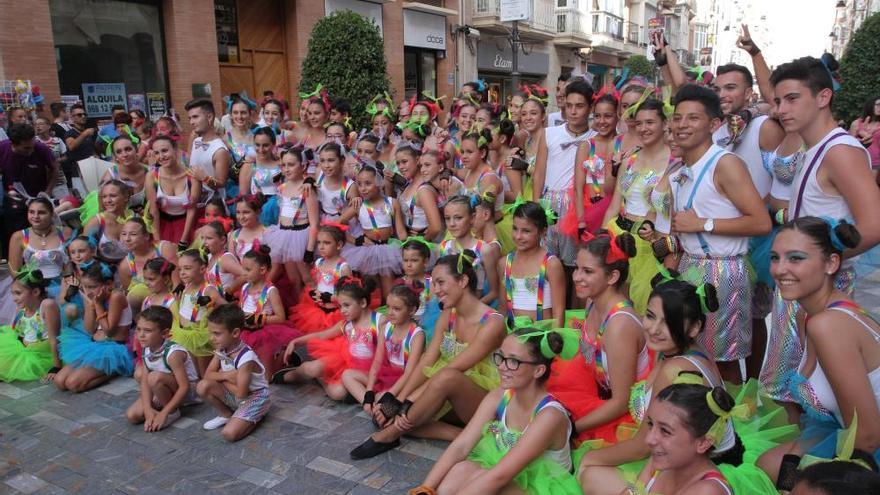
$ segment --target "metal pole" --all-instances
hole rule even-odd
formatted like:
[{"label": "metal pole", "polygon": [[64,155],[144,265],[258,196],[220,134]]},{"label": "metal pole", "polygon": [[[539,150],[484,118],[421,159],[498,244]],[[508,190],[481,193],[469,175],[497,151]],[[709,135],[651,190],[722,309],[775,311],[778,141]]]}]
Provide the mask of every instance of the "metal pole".
[{"label": "metal pole", "polygon": [[512,50],[512,68],[511,77],[512,85],[511,94],[517,91],[519,87],[519,83],[520,73],[518,69],[518,56],[520,44],[520,40],[518,26],[518,21],[513,21],[512,31],[510,37],[510,42]]}]

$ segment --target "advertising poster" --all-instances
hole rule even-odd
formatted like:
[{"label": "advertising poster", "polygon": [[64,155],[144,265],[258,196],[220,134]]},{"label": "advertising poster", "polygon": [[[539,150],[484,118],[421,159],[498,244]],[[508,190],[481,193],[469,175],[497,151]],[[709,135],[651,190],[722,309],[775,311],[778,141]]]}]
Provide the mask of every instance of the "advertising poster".
[{"label": "advertising poster", "polygon": [[120,105],[127,108],[126,92],[124,83],[82,83],[83,99],[86,112],[90,118],[103,117],[110,117],[112,114],[112,106]]}]

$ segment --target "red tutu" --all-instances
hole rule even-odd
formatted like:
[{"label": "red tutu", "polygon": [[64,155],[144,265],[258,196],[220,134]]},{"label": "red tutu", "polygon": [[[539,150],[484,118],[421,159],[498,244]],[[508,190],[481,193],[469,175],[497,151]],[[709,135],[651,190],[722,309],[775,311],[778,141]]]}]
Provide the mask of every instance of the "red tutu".
[{"label": "red tutu", "polygon": [[270,376],[283,366],[283,353],[289,342],[302,334],[288,323],[266,325],[262,328],[255,330],[245,330],[241,332],[241,340],[253,349],[267,370],[267,375]]},{"label": "red tutu", "polygon": [[565,235],[574,238],[578,238],[578,225],[582,220],[586,225],[587,232],[593,232],[603,227],[603,220],[611,201],[613,192],[604,192],[602,197],[597,203],[591,203],[590,192],[590,188],[585,186],[583,202],[584,206],[584,216],[580,219],[577,217],[574,199],[575,190],[572,186],[569,193],[572,207],[563,216],[559,223],[559,230]]},{"label": "red tutu", "polygon": [[308,290],[303,290],[298,303],[290,309],[289,321],[292,326],[303,333],[313,333],[321,331],[331,327],[342,320],[342,316],[338,308],[331,312],[325,312],[311,297]]},{"label": "red tutu", "polygon": [[172,217],[165,214],[160,214],[160,239],[166,241],[176,244],[180,241],[184,231],[186,222],[186,215],[182,215],[178,217]]},{"label": "red tutu", "polygon": [[395,385],[402,376],[404,372],[404,369],[393,365],[386,361],[379,369],[373,389],[378,394],[388,390]]},{"label": "red tutu", "polygon": [[[549,393],[563,404],[573,417],[577,421],[606,402],[598,397],[598,385],[596,381],[594,367],[586,363],[580,355],[570,360],[563,360],[558,358],[553,362],[551,374],[546,386]],[[577,433],[576,444],[587,440],[602,439],[613,444],[618,441],[617,428],[620,424],[633,422],[628,412],[620,417],[606,424]]]},{"label": "red tutu", "polygon": [[354,359],[349,352],[349,342],[346,337],[341,336],[327,340],[314,339],[307,342],[307,349],[310,356],[322,362],[324,366],[322,378],[323,381],[331,384],[340,382],[343,372],[348,369],[355,369],[368,374],[373,360]]}]

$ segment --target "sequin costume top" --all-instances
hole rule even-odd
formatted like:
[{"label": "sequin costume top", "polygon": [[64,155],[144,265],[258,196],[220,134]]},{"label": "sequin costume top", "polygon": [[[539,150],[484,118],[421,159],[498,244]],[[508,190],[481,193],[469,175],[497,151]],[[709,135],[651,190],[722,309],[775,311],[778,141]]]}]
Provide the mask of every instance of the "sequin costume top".
[{"label": "sequin costume top", "polygon": [[[597,332],[597,337],[595,341],[589,337],[585,323],[593,306],[592,303],[586,310],[582,327],[581,352],[586,362],[595,366],[596,380],[599,386],[607,391],[611,390],[609,363],[605,351],[602,346],[602,340],[608,324],[612,318],[620,314],[630,317],[641,327],[641,322],[635,314],[622,310],[626,308],[632,308],[632,303],[628,301],[622,301],[611,308],[601,324]],[[649,351],[646,342],[637,357],[636,380],[646,379],[651,369],[651,360]]]},{"label": "sequin costume top", "polygon": [[45,279],[52,279],[60,276],[63,268],[69,260],[64,248],[64,238],[62,230],[56,227],[56,232],[59,238],[59,246],[54,248],[46,249],[37,249],[30,244],[30,227],[22,230],[22,244],[23,248],[22,255],[23,265],[35,264],[37,268],[41,271]]},{"label": "sequin costume top", "polygon": [[277,189],[273,179],[276,175],[281,174],[281,169],[279,163],[275,163],[268,167],[253,164],[253,174],[250,183],[250,194],[262,193],[265,196],[277,195]]},{"label": "sequin costume top", "polygon": [[[498,450],[505,453],[511,450],[528,429],[528,424],[521,432],[509,428],[506,423],[506,414],[510,402],[514,394],[514,390],[506,389],[496,410],[495,419],[487,425],[486,431],[494,437]],[[572,470],[572,463],[570,443],[566,441],[562,449],[554,450],[547,449],[543,452],[542,457],[554,462],[568,472]],[[531,414],[529,424],[535,419],[540,412],[547,408],[557,409],[568,419],[569,414],[565,407],[552,396],[547,394],[538,404]],[[568,421],[566,438],[570,437],[572,424]]]},{"label": "sequin costume top", "polygon": [[225,137],[225,142],[232,156],[233,161],[237,163],[243,161],[246,157],[255,155],[255,148],[253,142],[236,142],[231,131],[227,131]]},{"label": "sequin costume top", "polygon": [[620,183],[622,202],[621,212],[626,215],[641,217],[645,217],[650,211],[650,196],[651,192],[663,176],[650,168],[636,170],[634,166],[637,160],[638,153],[633,153],[628,160],[627,167],[623,175],[620,179]]},{"label": "sequin costume top", "polygon": [[240,228],[233,231],[230,235],[233,241],[236,257],[240,260],[250,251],[255,247],[254,240],[261,240],[261,235],[249,242],[241,239],[241,228]]},{"label": "sequin costume top", "polygon": [[[443,333],[440,349],[441,355],[445,360],[450,361],[461,353],[467,348],[468,344],[458,341],[455,330],[455,326],[457,318],[457,312],[454,308],[449,315],[447,331]],[[502,316],[493,310],[487,310],[481,317],[479,321],[479,325],[481,328],[492,315]],[[489,363],[490,358],[488,355],[484,360]]]},{"label": "sequin costume top", "polygon": [[290,225],[296,225],[308,222],[308,215],[306,197],[306,186],[303,184],[302,192],[299,196],[287,197],[283,194],[286,187],[286,183],[282,183],[277,187],[279,207],[279,218],[291,220]]},{"label": "sequin costume top", "polygon": [[788,156],[782,156],[775,153],[771,157],[770,165],[773,181],[771,188],[771,195],[775,198],[785,200],[790,200],[791,196],[791,189],[796,174],[799,168],[803,163],[806,149],[803,145],[800,149],[793,154]]},{"label": "sequin costume top", "polygon": [[198,299],[204,296],[209,285],[206,281],[196,290],[189,292],[185,290],[181,293],[179,307],[178,311],[179,315],[179,321],[182,327],[187,327],[194,323],[197,324],[201,323],[209,312],[207,308],[198,304]]},{"label": "sequin costume top", "polygon": [[[605,174],[606,159],[609,157],[597,153],[597,147],[596,140],[593,138],[588,140],[589,152],[587,158],[583,161],[581,165],[585,173],[585,186],[589,188],[590,193],[590,197],[604,196]],[[613,146],[613,155],[621,151],[622,139],[615,139]]]},{"label": "sequin costume top", "polygon": [[19,310],[12,323],[12,327],[23,343],[27,345],[47,340],[49,336],[42,318],[40,308],[31,316],[26,316],[24,310]]},{"label": "sequin costume top", "polygon": [[404,338],[398,342],[394,342],[393,338],[394,326],[391,322],[387,322],[385,327],[384,334],[384,342],[387,361],[392,365],[398,368],[405,368],[407,362],[408,362],[413,340],[419,333],[424,333],[422,329],[414,323],[410,325]]},{"label": "sequin costume top", "polygon": [[258,314],[273,315],[275,314],[268,296],[273,289],[277,292],[277,289],[270,283],[266,281],[260,291],[252,290],[250,282],[243,285],[241,292],[241,306],[245,314]]},{"label": "sequin costume top", "polygon": [[500,211],[504,205],[504,198],[503,191],[494,191],[484,190],[481,184],[484,178],[488,176],[493,175],[501,179],[494,171],[488,170],[481,173],[478,177],[472,188],[465,187],[465,190],[470,194],[476,195],[480,197],[489,191],[496,195],[494,207],[494,211]]},{"label": "sequin costume top", "polygon": [[345,177],[341,178],[341,183],[338,189],[331,189],[326,185],[325,176],[322,172],[317,180],[318,190],[318,195],[322,216],[332,220],[338,219],[347,204],[347,194],[349,189],[354,184]]},{"label": "sequin costume top", "polygon": [[343,269],[349,265],[340,258],[331,271],[327,272],[321,270],[320,267],[327,262],[324,258],[320,258],[315,261],[315,265],[312,270],[312,275],[313,279],[316,283],[316,289],[318,293],[325,292],[335,295],[335,286],[341,275]]},{"label": "sequin costume top", "polygon": [[366,361],[373,359],[378,339],[378,325],[381,315],[377,312],[371,312],[369,328],[364,329],[358,328],[350,321],[346,322],[342,330],[343,335],[347,338],[349,352],[353,358]]}]

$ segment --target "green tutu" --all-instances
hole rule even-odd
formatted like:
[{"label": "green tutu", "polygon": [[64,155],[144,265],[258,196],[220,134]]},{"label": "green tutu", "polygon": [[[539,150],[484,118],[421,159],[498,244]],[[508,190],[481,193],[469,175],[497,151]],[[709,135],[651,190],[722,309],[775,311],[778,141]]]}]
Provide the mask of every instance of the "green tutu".
[{"label": "green tutu", "polygon": [[16,332],[11,326],[1,326],[0,331],[0,381],[6,382],[17,381],[33,381],[42,378],[53,365],[53,356],[49,340],[40,341],[26,346],[20,341]]},{"label": "green tutu", "polygon": [[127,293],[128,295],[136,298],[143,299],[150,295],[150,291],[143,282],[136,282],[132,281],[129,286]]},{"label": "green tutu", "polygon": [[199,357],[205,357],[212,356],[214,350],[211,343],[210,334],[207,329],[207,318],[205,318],[198,324],[194,324],[184,327],[175,319],[172,328],[171,335],[171,339],[182,346],[194,356]]},{"label": "green tutu", "polygon": [[[471,368],[465,372],[465,375],[474,383],[488,392],[499,386],[500,382],[500,378],[496,367],[491,363],[488,357],[477,363]],[[433,365],[424,368],[423,372],[426,377],[431,378],[449,364],[450,360],[441,354]],[[452,409],[452,405],[446,400],[438,413],[434,415],[434,420],[439,420],[448,414]]]},{"label": "green tutu", "polygon": [[79,208],[81,225],[85,227],[91,219],[98,215],[100,207],[97,189],[88,193]]},{"label": "green tutu", "polygon": [[[628,277],[629,291],[629,298],[633,302],[634,308],[639,315],[644,315],[649,297],[652,290],[651,281],[659,271],[658,262],[653,253],[651,243],[645,241],[634,232],[630,232],[635,239],[636,249],[636,255],[629,260],[629,273]],[[619,227],[614,218],[604,227],[616,235],[620,234],[625,231]]]},{"label": "green tutu", "polygon": [[513,218],[512,212],[505,212],[502,220],[496,223],[495,227],[497,239],[501,245],[502,255],[515,251],[516,247],[512,238]]},{"label": "green tutu", "polygon": [[[582,495],[581,487],[575,477],[558,464],[542,456],[534,460],[514,477],[514,482],[529,495],[542,495],[546,494],[559,495]],[[480,440],[469,455],[468,460],[475,462],[485,469],[495,467],[508,452],[499,448],[494,435],[487,430],[493,422],[489,422],[483,428],[483,433]]]}]

